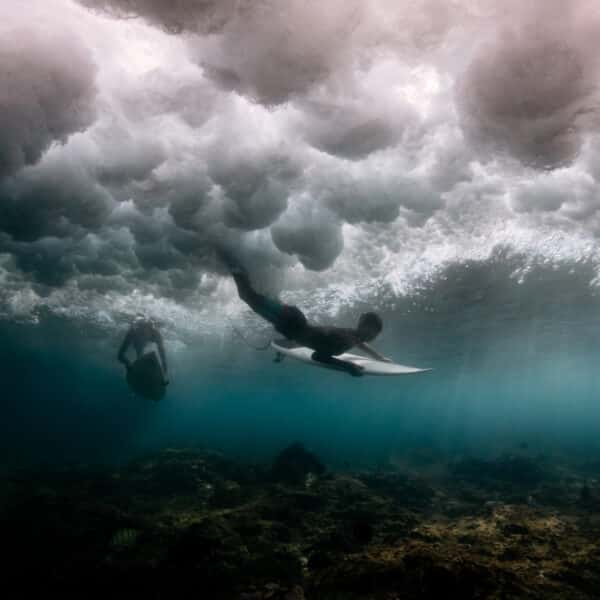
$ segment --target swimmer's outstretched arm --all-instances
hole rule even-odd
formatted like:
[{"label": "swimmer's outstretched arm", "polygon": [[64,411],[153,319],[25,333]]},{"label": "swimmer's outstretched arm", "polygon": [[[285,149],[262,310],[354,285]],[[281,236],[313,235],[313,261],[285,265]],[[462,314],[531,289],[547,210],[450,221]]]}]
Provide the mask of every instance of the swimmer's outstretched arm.
[{"label": "swimmer's outstretched arm", "polygon": [[316,350],[312,355],[313,360],[330,365],[346,372],[354,376],[363,376],[363,368],[353,363],[338,359],[330,355],[319,354]]},{"label": "swimmer's outstretched arm", "polygon": [[161,333],[156,329],[155,335],[155,339],[159,354],[162,368],[163,372],[163,376],[165,384],[168,384],[169,380],[168,375],[168,371],[167,362],[163,339]]},{"label": "swimmer's outstretched arm", "polygon": [[129,347],[132,343],[132,332],[130,328],[127,333],[120,347],[117,357],[118,361],[125,365],[126,368],[130,368],[131,364],[130,360],[127,358],[126,354]]},{"label": "swimmer's outstretched arm", "polygon": [[365,342],[360,342],[356,344],[356,347],[362,350],[370,356],[376,360],[384,362],[393,362],[392,360],[382,355]]}]

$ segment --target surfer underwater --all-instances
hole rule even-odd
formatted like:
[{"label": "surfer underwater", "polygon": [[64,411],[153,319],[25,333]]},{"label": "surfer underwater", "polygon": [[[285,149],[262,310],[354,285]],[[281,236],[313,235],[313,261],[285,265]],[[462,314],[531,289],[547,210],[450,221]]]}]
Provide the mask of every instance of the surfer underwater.
[{"label": "surfer underwater", "polygon": [[125,365],[128,372],[134,363],[127,358],[127,351],[132,345],[136,353],[136,359],[141,358],[147,350],[148,345],[155,343],[159,354],[163,378],[163,384],[166,386],[169,382],[166,355],[162,336],[155,323],[144,315],[138,314],[130,326],[118,352],[118,360]]},{"label": "surfer underwater", "polygon": [[375,312],[368,312],[361,315],[356,329],[327,326],[317,326],[309,324],[304,314],[298,307],[285,304],[276,299],[270,298],[257,292],[252,286],[247,273],[236,264],[226,255],[223,260],[227,265],[236,285],[239,297],[255,312],[272,324],[277,331],[293,342],[314,350],[312,356],[313,360],[333,366],[347,372],[353,376],[362,376],[363,368],[335,357],[355,347],[363,351],[374,359],[386,362],[392,361],[379,353],[366,343],[373,340],[382,331],[382,320]]}]

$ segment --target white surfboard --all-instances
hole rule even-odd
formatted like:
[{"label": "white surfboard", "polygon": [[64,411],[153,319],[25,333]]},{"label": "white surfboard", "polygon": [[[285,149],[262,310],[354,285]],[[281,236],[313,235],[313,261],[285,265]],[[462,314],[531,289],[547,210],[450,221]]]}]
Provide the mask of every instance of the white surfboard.
[{"label": "white surfboard", "polygon": [[[413,374],[427,372],[433,370],[428,368],[420,368],[398,364],[396,363],[379,361],[356,354],[349,353],[345,353],[334,357],[338,359],[353,363],[363,368],[363,375],[369,375],[388,376]],[[312,357],[314,351],[310,348],[298,346],[294,347],[286,347],[273,341],[270,346],[280,354],[311,365],[334,370],[340,370],[338,367],[314,360]]]}]

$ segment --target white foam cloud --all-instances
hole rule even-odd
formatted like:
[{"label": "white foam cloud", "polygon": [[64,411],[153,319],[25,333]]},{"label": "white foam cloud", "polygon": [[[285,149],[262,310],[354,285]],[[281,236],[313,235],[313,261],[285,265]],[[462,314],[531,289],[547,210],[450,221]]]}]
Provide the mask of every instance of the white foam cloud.
[{"label": "white foam cloud", "polygon": [[583,132],[590,124],[590,114],[597,102],[598,56],[590,37],[600,33],[600,17],[589,2],[577,1],[572,3],[540,2],[536,0],[522,7],[509,2],[511,10],[496,22],[486,38],[481,39],[460,84],[458,97],[466,130],[480,151],[493,154],[507,152],[524,163],[539,168],[553,168],[573,162],[579,150]]},{"label": "white foam cloud", "polygon": [[99,302],[137,297],[195,307],[221,303],[234,289],[218,279],[224,270],[215,257],[215,246],[230,248],[268,291],[306,288],[309,299],[317,288],[355,289],[380,289],[378,282],[394,279],[400,291],[411,278],[427,277],[440,265],[466,257],[490,257],[495,244],[534,247],[536,234],[546,239],[549,231],[594,240],[600,230],[596,189],[599,176],[596,106],[598,12],[589,0],[562,3],[420,0],[411,3],[334,0],[326,5],[298,0],[243,2],[140,0],[56,0],[51,11],[42,0],[31,0],[30,6],[11,0],[0,11],[23,30],[44,30],[42,36],[17,35],[18,27],[5,28],[0,47],[0,77],[11,75],[13,85],[0,93],[0,120],[7,122],[0,135],[0,241],[0,252],[11,258],[11,290],[30,288],[42,297]]},{"label": "white foam cloud", "polygon": [[70,134],[85,129],[94,119],[95,69],[89,52],[72,32],[47,32],[41,24],[30,23],[25,16],[21,19],[13,18],[3,22],[0,31],[0,177],[10,175],[27,165],[35,164],[53,142],[64,142]]}]

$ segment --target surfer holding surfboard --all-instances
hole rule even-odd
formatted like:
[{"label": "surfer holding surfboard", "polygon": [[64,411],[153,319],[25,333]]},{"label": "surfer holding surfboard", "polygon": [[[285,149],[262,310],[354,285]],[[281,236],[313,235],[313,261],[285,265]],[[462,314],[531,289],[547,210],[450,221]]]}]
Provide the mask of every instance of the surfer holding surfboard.
[{"label": "surfer holding surfboard", "polygon": [[378,361],[391,362],[389,359],[375,351],[368,343],[378,336],[382,328],[381,318],[373,311],[362,314],[355,329],[326,326],[317,326],[309,324],[304,314],[298,307],[286,304],[258,293],[252,286],[248,276],[242,269],[226,257],[225,261],[236,284],[239,296],[252,310],[271,323],[277,331],[293,342],[312,350],[311,359],[330,367],[344,371],[354,376],[363,376],[364,367],[359,364],[335,358],[356,347]]},{"label": "surfer holding surfboard", "polygon": [[[164,396],[165,388],[169,384],[166,357],[162,335],[152,320],[147,318],[142,315],[138,315],[130,327],[118,352],[118,360],[125,365],[127,372],[127,380],[132,390],[142,396],[155,400],[159,400]],[[136,361],[131,361],[127,356],[127,352],[130,346],[134,348],[136,355]],[[154,344],[158,352],[158,356],[154,348]]]}]

